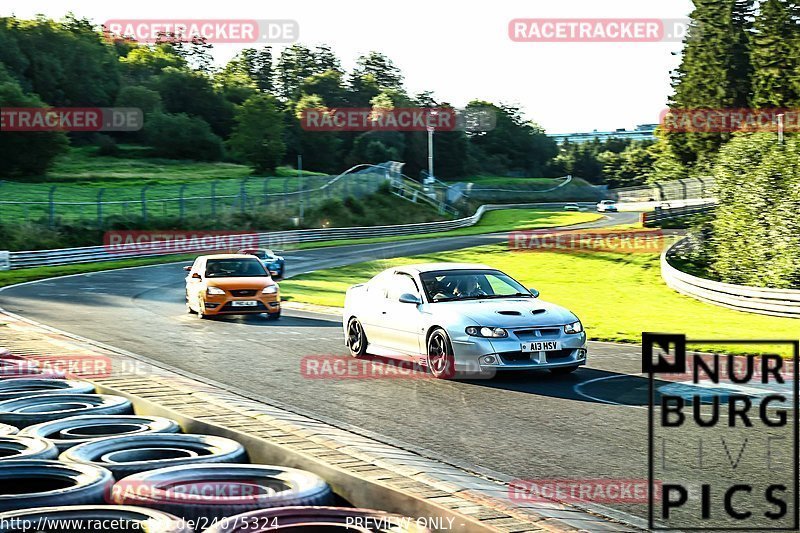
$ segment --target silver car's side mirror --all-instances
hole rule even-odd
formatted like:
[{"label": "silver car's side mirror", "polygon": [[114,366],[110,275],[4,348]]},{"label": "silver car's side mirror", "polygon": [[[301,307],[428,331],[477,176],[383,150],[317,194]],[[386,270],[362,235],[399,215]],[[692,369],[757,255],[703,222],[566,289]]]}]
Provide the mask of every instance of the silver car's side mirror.
[{"label": "silver car's side mirror", "polygon": [[408,303],[418,305],[422,303],[422,302],[419,296],[414,295],[410,293],[405,293],[399,296],[399,301],[402,303]]},{"label": "silver car's side mirror", "polygon": [[538,298],[540,294],[540,293],[537,289],[533,288],[528,288],[529,292],[531,293],[534,298]]}]

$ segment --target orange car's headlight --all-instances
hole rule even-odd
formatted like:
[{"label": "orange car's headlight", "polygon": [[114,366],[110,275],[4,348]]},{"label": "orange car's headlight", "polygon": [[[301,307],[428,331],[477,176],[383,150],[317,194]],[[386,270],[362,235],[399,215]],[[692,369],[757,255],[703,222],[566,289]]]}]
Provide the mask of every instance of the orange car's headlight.
[{"label": "orange car's headlight", "polygon": [[262,294],[276,294],[279,290],[277,285],[271,285],[266,287],[262,290]]},{"label": "orange car's headlight", "polygon": [[217,287],[211,286],[210,285],[207,289],[207,293],[210,295],[224,295],[225,291]]}]

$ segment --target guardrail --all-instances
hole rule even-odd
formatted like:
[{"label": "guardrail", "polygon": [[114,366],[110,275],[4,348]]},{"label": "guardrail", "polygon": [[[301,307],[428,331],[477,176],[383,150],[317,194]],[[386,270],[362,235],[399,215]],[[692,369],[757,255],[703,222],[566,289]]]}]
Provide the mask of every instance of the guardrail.
[{"label": "guardrail", "polygon": [[[302,243],[328,241],[344,239],[360,239],[389,236],[413,235],[437,232],[467,227],[477,224],[485,212],[498,209],[538,207],[555,205],[543,203],[529,204],[492,204],[480,206],[474,214],[467,217],[451,220],[400,225],[363,227],[308,229],[247,234],[258,241],[260,247],[275,247],[275,243]],[[148,243],[153,250],[143,250],[141,244],[133,243],[110,246],[97,246],[61,249],[10,252],[10,270],[40,266],[53,266],[134,258],[192,253],[197,251],[176,245],[174,241],[160,241]]]},{"label": "guardrail", "polygon": [[781,317],[800,318],[800,290],[784,289],[773,289],[724,283],[697,277],[681,271],[676,268],[669,263],[669,258],[677,251],[688,246],[688,240],[685,238],[678,241],[662,253],[661,260],[661,275],[668,286],[674,290],[683,294],[705,302],[742,311]]},{"label": "guardrail", "polygon": [[689,178],[655,183],[647,185],[613,189],[608,190],[610,197],[622,201],[662,201],[683,200],[693,198],[703,198],[715,196],[716,190],[716,181],[712,178]]},{"label": "guardrail", "polygon": [[659,223],[665,220],[669,220],[697,214],[703,214],[711,212],[716,208],[716,201],[712,199],[708,199],[706,203],[691,205],[686,205],[663,208],[665,207],[656,206],[654,211],[642,213],[642,223],[646,226]]}]

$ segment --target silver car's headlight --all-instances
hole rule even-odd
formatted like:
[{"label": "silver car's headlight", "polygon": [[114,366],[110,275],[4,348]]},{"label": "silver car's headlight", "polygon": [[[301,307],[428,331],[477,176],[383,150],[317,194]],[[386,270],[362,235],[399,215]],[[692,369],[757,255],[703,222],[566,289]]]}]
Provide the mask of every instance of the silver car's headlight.
[{"label": "silver car's headlight", "polygon": [[576,321],[576,322],[568,324],[564,326],[564,332],[567,334],[575,334],[579,333],[583,331],[583,327],[581,321]]},{"label": "silver car's headlight", "polygon": [[465,331],[468,335],[473,336],[488,338],[503,338],[508,337],[508,333],[505,329],[497,327],[490,327],[470,326],[465,329]]},{"label": "silver car's headlight", "polygon": [[207,289],[207,293],[211,295],[224,295],[225,291],[214,286],[209,286]]}]

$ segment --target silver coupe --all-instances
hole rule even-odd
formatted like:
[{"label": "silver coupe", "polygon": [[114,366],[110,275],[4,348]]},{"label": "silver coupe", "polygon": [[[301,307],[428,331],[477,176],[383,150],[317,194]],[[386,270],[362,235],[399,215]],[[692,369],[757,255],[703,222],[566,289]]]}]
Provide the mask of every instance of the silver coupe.
[{"label": "silver coupe", "polygon": [[497,370],[518,370],[547,369],[556,374],[571,373],[587,361],[586,335],[579,319],[567,309],[538,299],[538,290],[526,288],[508,275],[496,269],[481,264],[432,263],[389,268],[365,283],[352,286],[347,290],[343,318],[345,342],[354,358],[369,354],[411,361],[427,368],[436,378],[444,378],[494,375]]}]

